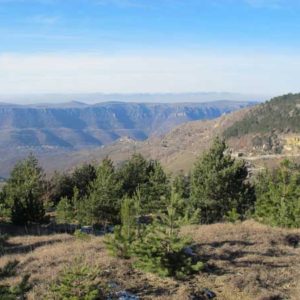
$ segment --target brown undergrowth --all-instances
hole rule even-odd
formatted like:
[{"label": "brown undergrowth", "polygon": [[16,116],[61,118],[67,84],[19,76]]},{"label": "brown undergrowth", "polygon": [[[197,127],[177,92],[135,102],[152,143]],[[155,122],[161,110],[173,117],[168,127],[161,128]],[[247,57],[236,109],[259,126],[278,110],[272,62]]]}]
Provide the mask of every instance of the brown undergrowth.
[{"label": "brown undergrowth", "polygon": [[231,300],[243,299],[247,300],[266,299],[300,299],[300,248],[297,244],[297,240],[300,236],[300,230],[287,230],[267,227],[252,221],[247,221],[242,223],[232,224],[219,224],[200,226],[187,226],[181,232],[190,236],[195,240],[194,250],[206,264],[205,270],[185,281],[178,281],[171,279],[163,279],[151,274],[145,274],[131,268],[131,262],[110,257],[105,248],[102,237],[93,237],[88,240],[77,239],[70,235],[60,234],[45,236],[22,236],[10,238],[5,245],[4,253],[0,258],[0,268],[10,261],[19,260],[16,275],[2,280],[0,284],[14,284],[20,281],[21,277],[26,274],[31,274],[30,280],[34,288],[28,293],[28,298],[38,300],[44,298],[47,291],[62,270],[72,264],[79,259],[84,263],[91,266],[97,266],[101,270],[99,277],[105,285],[116,285],[133,293],[143,299],[189,299],[192,294],[207,288],[215,292],[218,299]]}]

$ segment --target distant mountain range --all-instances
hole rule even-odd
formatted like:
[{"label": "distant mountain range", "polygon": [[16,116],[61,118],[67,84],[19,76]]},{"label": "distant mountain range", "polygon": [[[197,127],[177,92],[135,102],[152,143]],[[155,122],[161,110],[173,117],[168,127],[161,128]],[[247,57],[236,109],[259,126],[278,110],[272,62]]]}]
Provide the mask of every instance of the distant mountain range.
[{"label": "distant mountain range", "polygon": [[[160,160],[164,167],[170,172],[189,171],[198,156],[210,146],[215,136],[224,136],[234,156],[244,158],[252,167],[253,172],[265,167],[271,167],[278,164],[283,158],[288,158],[300,163],[300,94],[288,94],[257,105],[251,102],[237,102],[225,101],[209,103],[154,104],[120,103],[115,102],[92,105],[76,102],[57,105],[34,105],[28,106],[0,105],[0,134],[9,132],[7,141],[11,141],[18,131],[24,139],[24,146],[18,139],[12,140],[19,146],[7,148],[0,146],[0,176],[6,177],[17,160],[25,157],[31,150],[36,154],[44,168],[50,173],[57,169],[61,171],[71,169],[84,162],[98,162],[107,156],[111,157],[117,165],[136,152],[142,153],[146,157]],[[42,136],[42,132],[50,132],[55,134],[67,144],[53,143],[57,140],[52,139],[53,148],[41,138],[37,144],[31,143],[24,134],[29,131],[34,132]],[[76,137],[82,132],[93,137],[97,141],[94,145]],[[113,133],[107,143],[94,133],[104,132],[107,136]],[[73,143],[70,138],[74,137]]]},{"label": "distant mountain range", "polygon": [[[227,102],[203,104],[157,105],[159,104],[146,105],[154,119],[159,121],[142,124],[144,120],[151,120],[148,114],[135,116],[138,123],[145,132],[161,132],[173,126],[166,134],[153,135],[144,141],[138,141],[128,138],[123,138],[105,146],[97,147],[86,147],[79,150],[60,147],[54,149],[36,148],[34,152],[38,157],[43,167],[50,173],[57,169],[61,171],[71,169],[84,162],[98,162],[107,156],[111,157],[117,164],[129,158],[133,153],[138,152],[149,158],[158,159],[169,172],[189,171],[198,156],[209,147],[215,136],[222,136],[226,138],[233,155],[246,159],[252,166],[253,171],[276,165],[283,159],[287,157],[300,163],[300,131],[299,127],[300,121],[300,94],[293,94],[275,98],[266,103],[253,106],[249,103],[233,103]],[[10,151],[0,151],[0,176],[6,177],[17,159],[23,158],[32,150],[24,148],[11,148]],[[203,120],[189,121],[195,119],[195,114],[197,117],[223,115],[211,120]],[[145,107],[145,104],[129,104],[128,109],[133,105],[138,112],[145,110],[137,107]],[[117,103],[102,104],[107,107],[121,105]],[[84,104],[78,103],[76,105],[92,109]],[[236,111],[226,114],[229,108]],[[146,129],[147,125],[152,130]]]},{"label": "distant mountain range", "polygon": [[125,137],[135,140],[144,140],[153,135],[160,135],[183,123],[196,120],[213,119],[248,106],[253,106],[253,102],[219,101],[206,103],[178,103],[174,104],[162,103],[135,103],[109,102],[90,105],[79,102],[56,104],[17,105],[0,103],[0,150],[13,151],[17,149],[28,149],[32,150],[45,149],[66,149],[73,150],[106,145]]},{"label": "distant mountain range", "polygon": [[[63,171],[70,170],[85,162],[92,162],[96,163],[108,156],[117,164],[118,164],[129,158],[134,153],[141,153],[146,157],[160,160],[166,170],[172,172],[176,173],[181,170],[186,171],[190,170],[194,162],[199,155],[210,146],[212,141],[215,136],[221,136],[225,130],[244,118],[251,109],[249,107],[220,117],[212,120],[191,121],[177,126],[164,135],[158,136],[153,136],[144,141],[137,141],[126,138],[120,139],[111,144],[101,147],[93,147],[77,150],[73,150],[65,148],[49,149],[42,149],[36,148],[34,152],[47,172],[51,173],[56,170]],[[0,149],[0,176],[7,177],[12,167],[17,160],[24,158],[30,153],[30,150],[22,149],[18,148],[9,152],[2,151],[3,156]]]},{"label": "distant mountain range", "polygon": [[270,98],[270,95],[246,94],[223,92],[195,92],[191,93],[126,93],[128,94],[120,93],[99,93],[65,94],[40,94],[4,95],[0,94],[0,102],[6,102],[22,104],[29,103],[59,103],[77,101],[92,104],[103,102],[127,102],[150,103],[176,103],[191,102],[195,103],[212,102],[223,100],[236,101],[263,101]]}]

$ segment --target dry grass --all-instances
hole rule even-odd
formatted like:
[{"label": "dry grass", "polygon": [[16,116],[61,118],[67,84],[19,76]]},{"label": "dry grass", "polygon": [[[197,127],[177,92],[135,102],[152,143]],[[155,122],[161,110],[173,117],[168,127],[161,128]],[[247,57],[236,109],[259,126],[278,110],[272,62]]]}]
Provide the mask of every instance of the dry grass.
[{"label": "dry grass", "polygon": [[145,299],[188,299],[191,292],[207,288],[212,290],[218,295],[217,299],[232,300],[272,299],[271,296],[281,295],[283,299],[300,299],[300,248],[295,248],[287,243],[286,238],[289,234],[295,234],[300,236],[300,230],[286,230],[270,228],[251,221],[238,224],[219,224],[204,226],[190,226],[183,229],[183,233],[194,237],[196,251],[206,263],[205,271],[184,282],[177,281],[170,279],[162,279],[150,274],[144,274],[131,268],[130,262],[117,259],[110,257],[106,251],[101,237],[94,237],[87,241],[78,240],[69,235],[33,236],[14,237],[9,239],[5,255],[0,258],[0,267],[10,260],[16,259],[20,261],[17,272],[18,276],[6,280],[5,282],[14,283],[20,280],[22,275],[29,273],[35,286],[29,295],[29,299],[43,299],[43,293],[55,279],[60,271],[73,263],[76,258],[80,257],[87,263],[94,266],[99,266],[104,274],[103,280],[110,280]]},{"label": "dry grass", "polygon": [[[197,243],[198,254],[205,258],[208,265],[208,274],[199,276],[200,282],[202,276],[207,278],[210,281],[215,280],[215,287],[219,284],[222,295],[221,299],[258,299],[266,295],[280,295],[285,299],[300,299],[300,248],[295,248],[287,242],[287,236],[296,234],[300,237],[300,230],[286,230],[268,227],[252,221],[248,221],[240,224],[220,224],[198,227],[188,227],[183,230],[185,234],[190,233]],[[234,291],[242,291],[247,295],[241,298],[233,298]],[[224,290],[228,295],[224,294]]]}]

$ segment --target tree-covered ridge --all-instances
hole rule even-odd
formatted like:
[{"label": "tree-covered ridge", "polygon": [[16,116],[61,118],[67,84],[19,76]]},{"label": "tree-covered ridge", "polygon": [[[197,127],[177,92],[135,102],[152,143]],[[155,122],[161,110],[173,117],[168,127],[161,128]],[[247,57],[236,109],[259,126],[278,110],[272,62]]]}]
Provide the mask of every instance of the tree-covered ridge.
[{"label": "tree-covered ridge", "polygon": [[274,131],[280,133],[287,132],[300,133],[300,94],[288,94],[286,95],[274,98],[252,110],[240,121],[237,122],[229,128],[225,130],[224,134],[226,138],[233,137],[239,137],[246,134],[253,133],[268,133]]}]

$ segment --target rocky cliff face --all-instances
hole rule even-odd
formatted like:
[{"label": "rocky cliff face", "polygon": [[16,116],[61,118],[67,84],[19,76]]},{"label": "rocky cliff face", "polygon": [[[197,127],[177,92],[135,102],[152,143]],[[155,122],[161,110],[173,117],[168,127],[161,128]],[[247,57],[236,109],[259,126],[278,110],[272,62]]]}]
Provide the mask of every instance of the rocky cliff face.
[{"label": "rocky cliff face", "polygon": [[197,120],[212,119],[247,106],[253,103],[246,102],[218,101],[220,102],[202,103],[158,104],[120,103],[116,102],[91,105],[76,102],[58,105],[39,105],[31,106],[9,105],[0,104],[0,149],[56,148],[77,149],[106,145],[123,137],[127,137],[137,140],[144,140],[152,135],[160,135],[185,122]]}]

